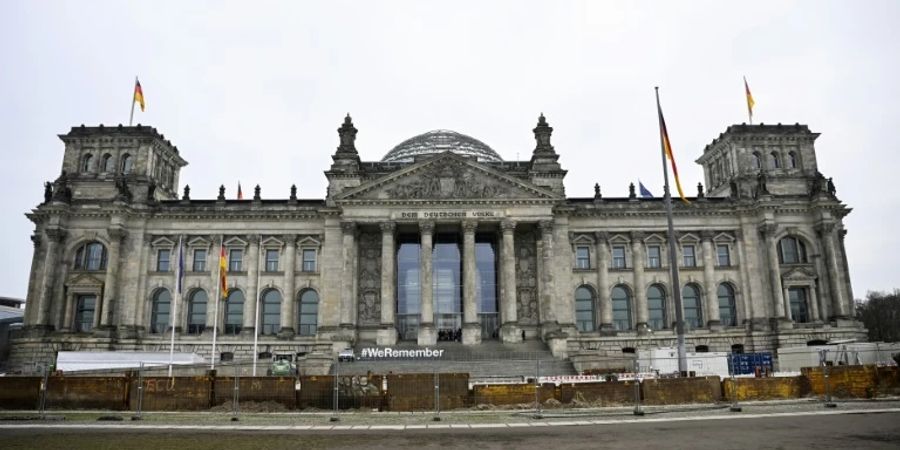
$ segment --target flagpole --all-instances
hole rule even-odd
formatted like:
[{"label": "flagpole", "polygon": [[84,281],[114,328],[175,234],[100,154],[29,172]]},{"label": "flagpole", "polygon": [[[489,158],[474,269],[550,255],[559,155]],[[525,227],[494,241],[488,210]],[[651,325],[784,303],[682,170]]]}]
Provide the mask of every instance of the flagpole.
[{"label": "flagpole", "polygon": [[[221,296],[221,263],[218,261],[221,256],[216,260],[218,269],[217,271],[216,286],[217,284],[214,311],[214,320],[211,355],[211,370],[215,370],[215,359],[216,351],[217,333],[219,321],[219,303],[222,301]],[[219,240],[220,246],[224,246],[224,236],[222,235]],[[221,254],[221,247],[220,249],[220,256]]]},{"label": "flagpole", "polygon": [[[676,329],[679,372],[684,375],[687,371],[683,310],[679,274],[676,256],[674,227],[673,222],[672,202],[669,184],[667,164],[666,146],[661,127],[660,136],[661,152],[664,177],[664,199],[668,228],[667,237],[669,249],[669,263],[673,285],[672,289],[676,318]],[[656,99],[660,121],[662,120],[662,115],[658,92],[658,87],[655,87]]]},{"label": "flagpole", "polygon": [[[173,298],[171,326],[170,353],[169,357],[168,376],[171,377],[173,372],[174,346],[175,340],[175,333],[178,307],[178,303],[181,296],[181,284],[180,280],[181,274],[179,268],[176,266],[175,275],[175,295]],[[179,236],[179,247],[178,251],[179,265],[183,254],[182,256],[183,242],[183,236]]]},{"label": "flagpole", "polygon": [[259,267],[261,252],[261,248],[258,248],[257,258],[256,279],[256,291],[254,294],[256,298],[255,301],[255,319],[254,332],[253,355],[253,363],[252,374],[255,378],[257,372],[258,350],[259,322],[260,313],[259,308],[260,304],[259,299],[260,298],[259,291],[260,272]]},{"label": "flagpole", "polygon": [[[133,120],[134,107],[135,103],[134,98],[134,89],[132,93],[131,110],[129,120],[129,127],[132,126]],[[137,85],[138,79],[136,75],[135,81],[135,85]]]}]

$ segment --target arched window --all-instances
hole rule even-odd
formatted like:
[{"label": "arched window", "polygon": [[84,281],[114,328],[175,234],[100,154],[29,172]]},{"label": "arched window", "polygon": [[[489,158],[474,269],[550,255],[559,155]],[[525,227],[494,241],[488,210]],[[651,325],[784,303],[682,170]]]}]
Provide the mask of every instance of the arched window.
[{"label": "arched window", "polygon": [[798,167],[798,160],[796,152],[792,151],[788,153],[789,159],[789,167],[793,169]]},{"label": "arched window", "polygon": [[85,271],[101,271],[106,269],[107,261],[107,256],[105,248],[100,242],[93,241],[84,244],[76,250],[74,262],[74,269]]},{"label": "arched window", "polygon": [[592,289],[586,286],[579,286],[575,292],[575,306],[576,324],[579,331],[584,332],[595,331],[595,323],[594,319],[595,315],[594,307],[595,301],[595,297]]},{"label": "arched window", "polygon": [[649,320],[648,323],[651,329],[656,330],[667,328],[666,313],[666,297],[663,288],[659,285],[653,285],[648,288],[647,295]]},{"label": "arched window", "polygon": [[121,172],[126,175],[132,172],[133,166],[133,157],[127,153],[121,156]]},{"label": "arched window", "polygon": [[736,315],[735,296],[734,291],[730,284],[726,283],[721,283],[717,289],[717,294],[719,305],[719,312],[721,324],[724,326],[737,326]]},{"label": "arched window", "polygon": [[227,335],[236,335],[240,333],[242,328],[244,301],[244,294],[239,289],[230,289],[225,304],[225,317],[224,330]]},{"label": "arched window", "polygon": [[616,330],[624,331],[624,330],[632,330],[631,300],[631,296],[628,288],[622,285],[617,285],[612,290],[611,300],[613,308],[613,323]]},{"label": "arched window", "polygon": [[792,236],[788,236],[781,239],[779,243],[779,256],[781,264],[795,264],[806,263],[807,259],[805,245],[802,240]]},{"label": "arched window", "polygon": [[103,155],[102,160],[102,171],[105,173],[109,173],[114,172],[115,167],[114,162],[112,155],[107,153]]},{"label": "arched window", "polygon": [[169,325],[170,321],[171,295],[167,289],[158,289],[154,294],[152,298],[150,330],[151,333],[164,333]]},{"label": "arched window", "polygon": [[302,336],[314,336],[317,331],[318,301],[318,295],[316,291],[309,289],[301,292],[299,300],[299,321],[298,334]]},{"label": "arched window", "polygon": [[758,152],[754,152],[753,155],[753,167],[756,169],[760,169],[762,168],[761,157],[760,153]]},{"label": "arched window", "polygon": [[687,284],[682,290],[682,299],[685,323],[691,328],[701,328],[703,325],[702,311],[700,297],[700,290],[695,284]]},{"label": "arched window", "polygon": [[780,158],[777,152],[772,152],[771,154],[772,168],[777,169],[781,168],[781,163]]},{"label": "arched window", "polygon": [[92,167],[92,154],[86,154],[82,156],[80,168],[82,172],[90,172]]},{"label": "arched window", "polygon": [[272,335],[277,334],[280,329],[280,311],[282,298],[280,293],[274,289],[269,289],[263,293],[261,317],[261,334],[266,335]]},{"label": "arched window", "polygon": [[205,291],[201,289],[197,289],[191,294],[188,306],[188,334],[201,334],[205,328],[208,297]]}]

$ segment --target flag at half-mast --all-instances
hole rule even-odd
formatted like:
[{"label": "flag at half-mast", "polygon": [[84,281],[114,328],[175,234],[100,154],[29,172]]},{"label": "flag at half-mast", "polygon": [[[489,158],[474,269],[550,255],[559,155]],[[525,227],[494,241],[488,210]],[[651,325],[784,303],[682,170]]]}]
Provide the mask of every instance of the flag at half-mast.
[{"label": "flag at half-mast", "polygon": [[133,102],[139,104],[142,112],[146,111],[145,110],[145,103],[141,85],[138,79],[136,78],[133,98]]},{"label": "flag at half-mast", "polygon": [[743,79],[745,86],[745,93],[750,123],[752,124],[753,118],[753,108],[755,103],[745,76]]},{"label": "flag at half-mast", "polygon": [[660,104],[658,94],[656,100],[657,100],[658,116],[660,132],[660,136],[662,143],[663,149],[668,160],[670,161],[675,182],[678,193],[682,201],[686,203],[690,203],[684,195],[679,176],[670,141],[668,135],[663,113]]},{"label": "flag at half-mast", "polygon": [[225,249],[223,244],[220,251],[219,266],[219,281],[220,285],[221,299],[226,299],[228,295],[227,278],[227,263]]}]

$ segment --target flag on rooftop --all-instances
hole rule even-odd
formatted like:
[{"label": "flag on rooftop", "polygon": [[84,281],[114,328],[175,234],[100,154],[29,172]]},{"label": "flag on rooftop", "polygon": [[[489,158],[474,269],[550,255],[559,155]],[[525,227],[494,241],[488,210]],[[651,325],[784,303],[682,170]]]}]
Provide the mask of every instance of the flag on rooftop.
[{"label": "flag on rooftop", "polygon": [[651,198],[655,197],[653,195],[639,180],[639,190],[641,197],[646,198]]},{"label": "flag on rooftop", "polygon": [[744,77],[745,93],[747,105],[748,110],[749,120],[752,125],[753,122],[753,109],[755,102],[751,93],[746,77]]}]

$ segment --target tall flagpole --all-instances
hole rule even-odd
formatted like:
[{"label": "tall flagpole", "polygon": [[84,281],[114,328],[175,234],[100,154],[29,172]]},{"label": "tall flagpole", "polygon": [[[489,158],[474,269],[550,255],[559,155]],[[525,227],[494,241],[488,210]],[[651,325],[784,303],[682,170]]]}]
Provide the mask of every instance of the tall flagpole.
[{"label": "tall flagpole", "polygon": [[658,87],[655,87],[656,98],[660,123],[660,134],[661,152],[664,177],[664,199],[668,229],[667,238],[669,246],[669,263],[673,286],[672,290],[676,317],[676,329],[679,372],[683,374],[687,373],[683,310],[679,274],[676,256],[674,227],[673,222],[672,202],[669,184],[667,164],[666,145],[662,131],[662,115],[658,92]]},{"label": "tall flagpole", "polygon": [[182,275],[181,271],[181,267],[183,255],[183,236],[179,236],[178,264],[179,264],[175,271],[176,284],[175,295],[173,300],[171,326],[170,353],[169,357],[168,376],[171,377],[173,372],[174,347],[175,339],[175,333],[177,318],[178,305],[181,295],[182,288],[181,283],[182,283],[181,279]]},{"label": "tall flagpole", "polygon": [[[222,264],[219,260],[221,257],[221,246],[220,249],[220,255],[216,260],[216,264],[218,268],[217,273],[216,286],[217,284],[214,311],[214,320],[211,355],[211,370],[215,370],[215,359],[216,351],[217,333],[219,322],[219,304],[222,300],[221,284],[221,268]],[[220,238],[220,246],[224,245],[224,237],[223,234]]]},{"label": "tall flagpole", "polygon": [[[134,90],[133,88],[131,106],[131,110],[129,120],[129,127],[132,126],[133,120],[133,116],[135,103],[134,94]],[[135,86],[136,86],[138,82],[138,78],[136,75],[135,82]]]},{"label": "tall flagpole", "polygon": [[256,279],[256,291],[254,294],[256,298],[255,301],[255,318],[254,333],[253,356],[253,362],[252,375],[256,377],[258,354],[259,319],[260,315],[259,307],[260,305],[259,285],[260,275],[259,264],[260,262],[261,248],[258,248],[257,258]]}]

